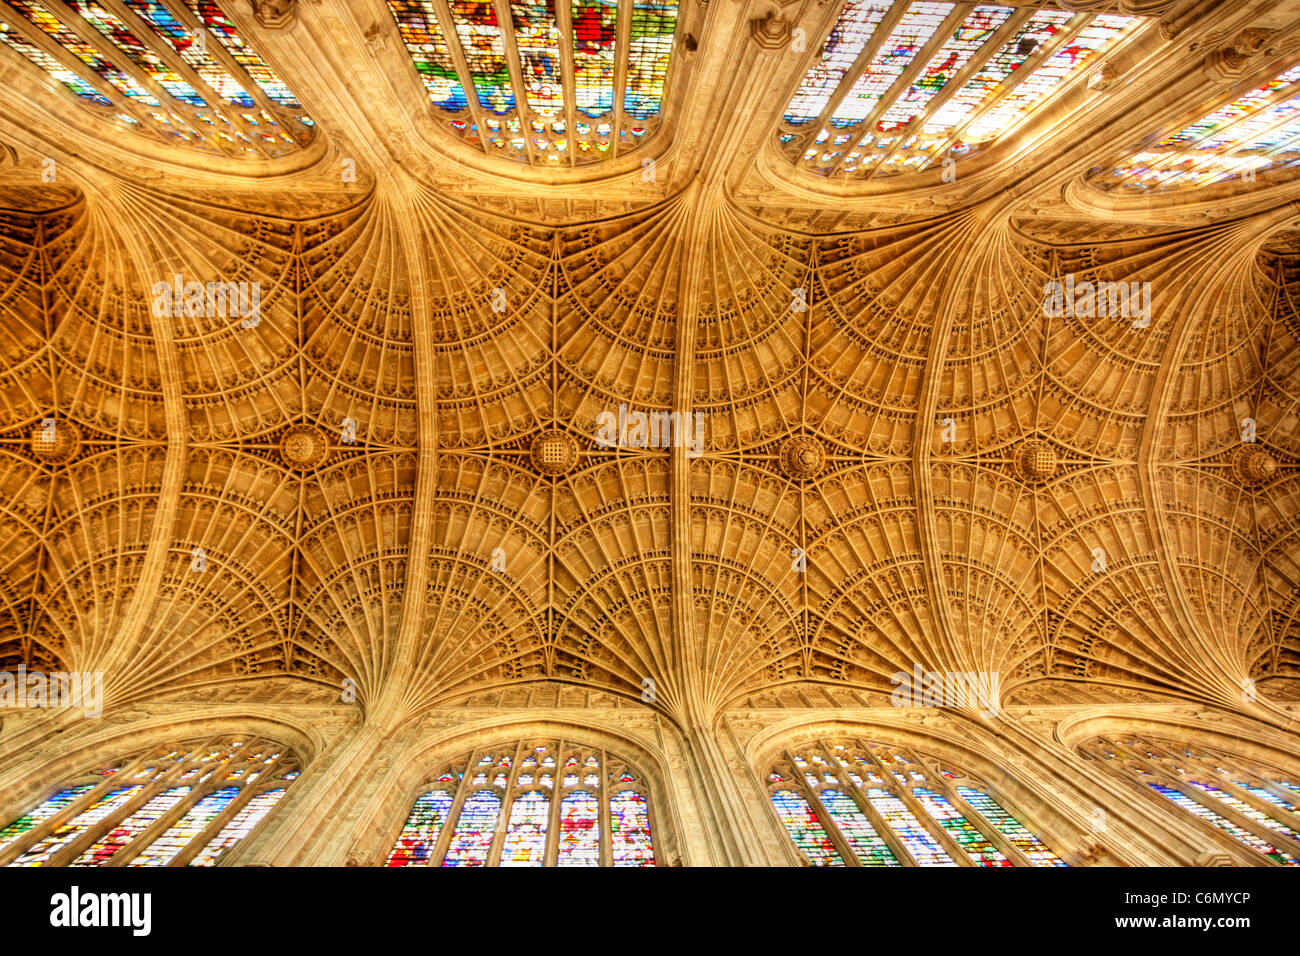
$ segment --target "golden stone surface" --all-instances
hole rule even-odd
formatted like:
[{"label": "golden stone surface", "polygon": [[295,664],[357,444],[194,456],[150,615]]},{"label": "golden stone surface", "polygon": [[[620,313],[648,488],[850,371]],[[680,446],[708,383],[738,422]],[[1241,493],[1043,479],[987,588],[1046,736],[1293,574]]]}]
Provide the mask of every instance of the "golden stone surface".
[{"label": "golden stone surface", "polygon": [[566,473],[576,464],[578,456],[578,447],[574,438],[566,433],[558,430],[548,430],[538,435],[533,441],[530,451],[532,461],[536,469],[545,475],[556,476]]},{"label": "golden stone surface", "polygon": [[319,427],[309,424],[301,424],[290,427],[283,433],[280,443],[281,457],[288,466],[300,470],[307,470],[318,467],[329,454],[329,442],[327,436]]}]

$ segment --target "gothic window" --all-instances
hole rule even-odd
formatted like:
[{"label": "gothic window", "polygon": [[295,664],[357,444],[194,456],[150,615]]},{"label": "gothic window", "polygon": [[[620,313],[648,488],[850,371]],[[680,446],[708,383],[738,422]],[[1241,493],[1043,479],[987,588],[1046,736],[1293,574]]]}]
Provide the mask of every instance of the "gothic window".
[{"label": "gothic window", "polygon": [[660,119],[678,22],[677,0],[449,0],[441,14],[435,0],[387,0],[418,75],[453,135],[481,150],[524,163],[567,166],[593,162],[625,152],[647,141]]},{"label": "gothic window", "polygon": [[652,835],[650,797],[641,773],[619,758],[599,749],[565,741],[524,741],[476,751],[451,762],[434,774],[416,801],[389,855],[387,866],[652,866],[656,863]]},{"label": "gothic window", "polygon": [[0,831],[0,866],[213,866],[264,819],[300,772],[297,756],[269,741],[239,737],[224,737],[182,746],[157,748],[83,774]]},{"label": "gothic window", "polygon": [[259,158],[283,155],[311,141],[314,125],[288,87],[248,44],[218,4],[196,0],[124,0],[119,4],[72,0],[59,4],[30,0],[9,0],[0,7],[0,45],[39,68],[107,120],[151,138],[233,158]]},{"label": "gothic window", "polygon": [[1300,784],[1277,771],[1210,748],[1194,747],[1163,740],[1125,736],[1099,739],[1082,750],[1086,756],[1107,762],[1113,769],[1125,773],[1205,824],[1226,834],[1277,864],[1300,867]]},{"label": "gothic window", "polygon": [[1300,162],[1300,63],[1273,79],[1210,112],[1192,124],[1167,135],[1153,145],[1124,159],[1120,164],[1095,175],[1091,182],[1105,190],[1141,191],[1157,189],[1192,188],[1226,180],[1252,181],[1258,171]]},{"label": "gothic window", "polygon": [[785,753],[777,759],[768,775],[768,792],[776,813],[802,855],[815,866],[1012,866],[1016,865],[1065,866],[1064,862],[990,794],[985,784],[920,753],[857,740],[817,742]]},{"label": "gothic window", "polygon": [[1060,9],[881,0],[849,0],[788,106],[778,138],[785,152],[799,167],[823,176],[869,178],[925,169],[966,156],[1011,132],[1069,81],[1085,73],[1146,22],[1140,18],[1067,12]]}]

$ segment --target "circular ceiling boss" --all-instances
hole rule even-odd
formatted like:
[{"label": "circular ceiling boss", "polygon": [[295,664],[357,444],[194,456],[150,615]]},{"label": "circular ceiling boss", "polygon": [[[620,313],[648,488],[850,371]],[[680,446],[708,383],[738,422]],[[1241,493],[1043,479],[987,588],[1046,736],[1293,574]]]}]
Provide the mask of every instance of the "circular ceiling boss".
[{"label": "circular ceiling boss", "polygon": [[812,478],[821,471],[825,462],[825,454],[819,439],[808,435],[798,435],[787,439],[781,447],[779,453],[779,460],[782,469],[787,476],[796,480]]},{"label": "circular ceiling boss", "polygon": [[31,450],[41,460],[55,464],[62,464],[74,458],[80,449],[82,438],[80,430],[72,422],[47,418],[38,424],[34,430],[31,441]]},{"label": "circular ceiling boss", "polygon": [[280,453],[285,464],[294,469],[307,470],[319,467],[329,455],[329,441],[324,432],[313,424],[300,424],[289,427],[282,435],[280,442]]},{"label": "circular ceiling boss", "polygon": [[1017,470],[1026,481],[1037,483],[1045,482],[1054,476],[1057,469],[1057,459],[1055,450],[1050,443],[1037,439],[1032,439],[1025,442],[1016,453],[1015,459]]},{"label": "circular ceiling boss", "polygon": [[1232,458],[1232,470],[1234,477],[1244,485],[1253,487],[1264,484],[1276,474],[1277,462],[1265,449],[1253,444],[1247,444],[1237,449]]},{"label": "circular ceiling boss", "polygon": [[578,461],[578,446],[575,438],[562,431],[553,429],[542,432],[535,437],[530,450],[531,461],[536,469],[546,475],[557,476],[568,472]]}]

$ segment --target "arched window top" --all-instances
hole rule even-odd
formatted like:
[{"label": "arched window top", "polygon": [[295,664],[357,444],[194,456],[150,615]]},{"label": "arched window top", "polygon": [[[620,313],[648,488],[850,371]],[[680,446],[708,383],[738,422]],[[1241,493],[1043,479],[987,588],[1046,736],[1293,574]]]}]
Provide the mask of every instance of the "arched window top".
[{"label": "arched window top", "polygon": [[1300,64],[1296,64],[1276,77],[1209,112],[1190,125],[1170,133],[1153,145],[1123,159],[1119,164],[1093,174],[1091,182],[1103,190],[1129,192],[1188,189],[1234,180],[1250,184],[1258,172],[1300,163]]},{"label": "arched window top", "polygon": [[1009,134],[1068,82],[1098,62],[1145,22],[1140,18],[1009,6],[879,0],[849,0],[787,108],[778,140],[795,165],[821,176],[869,178],[922,170],[988,146]]},{"label": "arched window top", "polygon": [[529,740],[478,750],[454,759],[432,774],[413,806],[387,860],[387,866],[656,866],[651,820],[651,798],[641,773],[622,759],[600,748],[559,740]]},{"label": "arched window top", "polygon": [[767,777],[769,795],[778,816],[800,853],[814,866],[1012,866],[1016,865],[1065,866],[1064,862],[992,794],[986,784],[938,760],[911,750],[855,739],[816,742],[786,751],[776,759]]},{"label": "arched window top", "polygon": [[444,14],[433,0],[387,0],[404,43],[429,96],[442,115],[449,133],[481,150],[519,162],[558,167],[588,164],[618,155],[649,141],[660,121],[678,21],[678,0],[500,0],[449,0]]},{"label": "arched window top", "polygon": [[1191,745],[1170,740],[1129,735],[1098,738],[1080,749],[1085,756],[1100,760],[1126,774],[1205,824],[1226,834],[1274,863],[1300,867],[1300,778],[1215,748]]},{"label": "arched window top", "polygon": [[278,157],[308,144],[315,126],[292,92],[241,35],[218,3],[195,0],[124,0],[120,5],[81,0],[48,5],[38,0],[13,0],[0,8],[0,45],[29,61],[104,119],[148,138],[230,158],[251,159]]},{"label": "arched window top", "polygon": [[158,747],[112,764],[99,766],[67,782],[60,790],[0,830],[0,866],[95,866],[107,864],[134,866],[213,866],[256,827],[299,776],[300,762],[295,754],[273,742],[245,736],[227,736],[185,745]]}]

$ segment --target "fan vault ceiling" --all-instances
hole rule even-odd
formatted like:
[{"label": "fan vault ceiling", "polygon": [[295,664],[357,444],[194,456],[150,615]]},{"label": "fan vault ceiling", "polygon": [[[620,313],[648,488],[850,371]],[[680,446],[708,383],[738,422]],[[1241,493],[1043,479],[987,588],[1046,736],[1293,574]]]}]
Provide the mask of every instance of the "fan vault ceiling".
[{"label": "fan vault ceiling", "polygon": [[[775,41],[797,26],[821,37],[840,12],[834,4],[688,0],[681,13],[683,73],[670,73],[662,123],[647,146],[593,165],[549,170],[496,159],[444,136],[383,3],[300,2],[284,27],[264,27],[245,3],[225,5],[317,121],[315,138],[290,154],[243,167],[93,129],[16,59],[0,68],[14,110],[0,124],[8,150],[0,247],[0,655],[8,665],[105,671],[109,704],[220,691],[230,700],[351,681],[368,718],[389,722],[477,694],[552,681],[632,697],[686,724],[788,687],[846,690],[883,703],[897,670],[997,671],[1005,702],[1178,699],[1211,702],[1281,724],[1300,691],[1300,258],[1300,184],[1290,169],[1268,170],[1249,188],[1220,184],[1158,197],[1113,196],[1089,184],[1090,172],[1300,59],[1294,3],[1071,4],[1152,18],[1115,64],[1107,89],[1072,88],[946,182],[937,170],[867,181],[818,180],[786,159],[772,134],[812,55]],[[1044,315],[1043,285],[1064,278],[1150,282],[1153,322]],[[152,288],[174,278],[259,284],[259,321],[152,314]],[[620,409],[703,417],[705,449],[602,447],[599,418]],[[1205,64],[1251,27],[1271,34],[1222,77]],[[1254,419],[1258,442],[1241,442],[1242,418]]]}]

